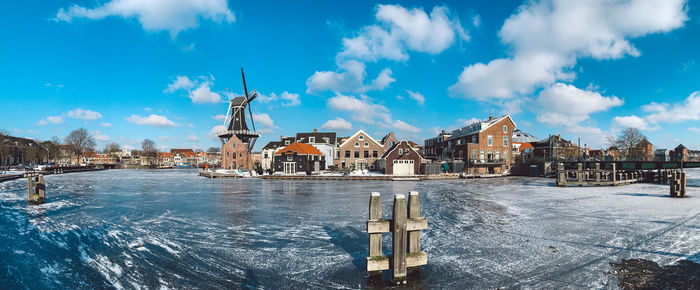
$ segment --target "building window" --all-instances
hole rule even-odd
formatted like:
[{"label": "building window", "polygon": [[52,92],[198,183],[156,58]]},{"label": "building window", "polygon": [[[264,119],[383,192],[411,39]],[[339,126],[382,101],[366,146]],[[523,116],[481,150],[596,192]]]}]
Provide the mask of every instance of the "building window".
[{"label": "building window", "polygon": [[409,155],[409,149],[405,149],[404,153],[405,155]]},{"label": "building window", "polygon": [[503,126],[503,131],[504,133],[508,133],[508,127],[507,126]]},{"label": "building window", "polygon": [[509,151],[505,151],[504,149],[503,156],[504,160],[508,161],[508,155],[509,157],[508,152]]},{"label": "building window", "polygon": [[370,151],[366,150],[364,152],[364,158],[369,158],[370,156],[369,152]]},{"label": "building window", "polygon": [[293,157],[287,157],[287,161],[293,161]]},{"label": "building window", "polygon": [[361,141],[364,140],[364,136],[362,135],[360,135],[359,137],[359,141],[360,139]]},{"label": "building window", "polygon": [[476,160],[476,150],[474,149],[472,149],[471,155],[471,159],[474,160]]},{"label": "building window", "polygon": [[500,160],[500,151],[496,151],[495,154],[495,160]]},{"label": "building window", "polygon": [[482,149],[480,152],[480,160],[483,162],[485,159],[485,153]]},{"label": "building window", "polygon": [[350,152],[351,151],[347,150],[345,152],[345,158],[350,158]]},{"label": "building window", "polygon": [[503,136],[503,146],[506,147],[508,146],[508,138],[507,136]]},{"label": "building window", "polygon": [[355,158],[359,158],[360,156],[359,151],[357,150],[354,151],[354,156]]},{"label": "building window", "polygon": [[374,150],[373,152],[372,150],[372,157],[374,158],[378,158],[378,151]]},{"label": "building window", "polygon": [[358,142],[357,141],[354,145],[354,147],[360,147],[360,143]]},{"label": "building window", "polygon": [[[289,139],[288,141],[287,139],[285,142],[285,145],[289,145],[290,143]],[[235,143],[234,146],[235,148]]]},{"label": "building window", "polygon": [[401,155],[403,154],[403,149],[401,148],[398,149],[398,154]]},{"label": "building window", "polygon": [[493,139],[492,135],[488,135],[487,140],[488,140],[487,142],[488,146],[493,146]]},{"label": "building window", "polygon": [[478,136],[474,135],[472,137],[472,143],[477,143],[477,137]]},{"label": "building window", "polygon": [[364,145],[364,147],[369,147],[369,143],[367,142],[365,142]]},{"label": "building window", "polygon": [[315,143],[315,137],[309,137],[309,143]]}]

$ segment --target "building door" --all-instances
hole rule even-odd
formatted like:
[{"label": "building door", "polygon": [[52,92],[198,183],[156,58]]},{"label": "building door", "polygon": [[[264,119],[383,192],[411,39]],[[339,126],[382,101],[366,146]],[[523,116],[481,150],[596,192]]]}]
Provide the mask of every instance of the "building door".
[{"label": "building door", "polygon": [[294,162],[284,162],[284,173],[287,174],[295,174],[296,172],[296,163]]},{"label": "building door", "polygon": [[367,161],[365,160],[361,160],[363,161],[356,161],[356,165],[355,169],[358,170],[366,170],[367,168]]},{"label": "building door", "polygon": [[319,172],[320,170],[320,165],[319,161],[316,161],[314,164],[314,170],[315,172]]},{"label": "building door", "polygon": [[412,175],[414,174],[414,160],[393,160],[393,175],[399,175],[403,176]]}]

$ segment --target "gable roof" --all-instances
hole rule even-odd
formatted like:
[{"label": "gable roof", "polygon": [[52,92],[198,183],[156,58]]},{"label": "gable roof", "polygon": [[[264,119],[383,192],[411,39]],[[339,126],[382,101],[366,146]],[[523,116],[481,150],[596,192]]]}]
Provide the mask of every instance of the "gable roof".
[{"label": "gable roof", "polygon": [[308,143],[309,139],[309,137],[315,137],[315,143],[323,143],[324,138],[328,138],[328,143],[334,145],[336,142],[336,133],[334,132],[311,132],[309,133],[297,133],[295,142],[299,142]]},{"label": "gable roof", "polygon": [[276,152],[275,155],[282,155],[282,153],[292,151],[292,152],[296,152],[298,154],[315,155],[322,155],[322,153],[317,149],[313,146],[305,143],[293,143]]},{"label": "gable roof", "polygon": [[345,144],[349,142],[361,133],[364,133],[365,137],[366,136],[377,145],[380,147],[383,147],[383,145],[376,140],[370,135],[363,130],[361,129],[351,136],[341,144],[340,143],[340,147],[344,146]]},{"label": "gable roof", "polygon": [[382,144],[386,144],[386,142],[387,142],[389,138],[393,136],[394,139],[397,139],[394,134],[393,132],[390,132],[382,138],[380,143]]},{"label": "gable roof", "polygon": [[414,147],[410,145],[410,141],[402,140],[393,145],[380,156],[380,159],[384,159],[401,144],[404,143],[408,146],[404,146],[407,147],[414,152],[422,159],[423,159],[423,157]]}]

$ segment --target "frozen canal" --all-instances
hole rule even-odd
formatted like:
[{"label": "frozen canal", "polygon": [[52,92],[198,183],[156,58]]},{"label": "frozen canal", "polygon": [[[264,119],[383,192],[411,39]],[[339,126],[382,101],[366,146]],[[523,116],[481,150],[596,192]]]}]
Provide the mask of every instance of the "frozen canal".
[{"label": "frozen canal", "polygon": [[[685,258],[700,263],[700,187],[688,187],[688,199],[668,198],[669,186],[642,184],[618,187],[586,188],[554,188],[552,179],[520,178],[410,182],[290,181],[205,179],[188,170],[152,171],[112,170],[108,171],[46,176],[48,204],[27,208],[25,180],[0,183],[0,289],[35,288],[320,288],[368,288],[365,269],[368,237],[364,232],[370,191],[381,191],[385,215],[388,219],[394,193],[420,192],[423,215],[429,219],[429,229],[422,234],[422,248],[428,255],[428,265],[410,277],[409,285],[418,288],[485,288],[508,287],[555,288],[589,288],[614,287],[617,282],[608,263],[626,258],[642,258],[666,265]],[[689,185],[700,186],[700,170],[689,171]],[[385,235],[385,253],[389,252],[389,236]]]}]

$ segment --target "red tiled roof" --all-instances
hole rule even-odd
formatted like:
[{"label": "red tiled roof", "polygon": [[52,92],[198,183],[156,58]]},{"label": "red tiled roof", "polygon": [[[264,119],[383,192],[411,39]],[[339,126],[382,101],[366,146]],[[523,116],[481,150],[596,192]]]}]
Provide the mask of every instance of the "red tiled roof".
[{"label": "red tiled roof", "polygon": [[290,151],[295,152],[298,154],[317,155],[322,155],[322,153],[317,149],[311,145],[303,143],[293,143],[278,151],[275,155],[281,155],[282,153]]}]

